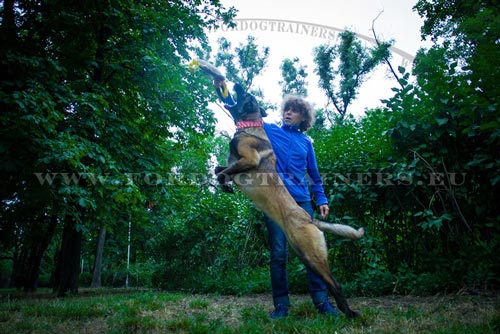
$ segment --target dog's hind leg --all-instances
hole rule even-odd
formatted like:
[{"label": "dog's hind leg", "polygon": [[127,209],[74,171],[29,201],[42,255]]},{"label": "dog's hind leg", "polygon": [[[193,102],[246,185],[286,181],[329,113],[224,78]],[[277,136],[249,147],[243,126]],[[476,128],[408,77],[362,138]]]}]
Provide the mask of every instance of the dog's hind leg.
[{"label": "dog's hind leg", "polygon": [[334,278],[330,270],[328,263],[328,258],[326,244],[323,233],[313,224],[307,223],[305,224],[299,224],[293,227],[285,225],[285,229],[287,233],[287,237],[290,244],[304,264],[321,278],[327,286],[330,292],[333,296],[339,309],[350,317],[357,317],[359,313],[351,309],[348,304],[347,300],[343,294],[341,286]]},{"label": "dog's hind leg", "polygon": [[312,263],[312,267],[309,263],[308,267],[320,277],[321,277],[331,294],[334,298],[338,308],[341,311],[347,316],[352,318],[357,317],[361,314],[360,313],[350,308],[350,307],[344,294],[343,293],[341,285],[338,283],[331,273],[327,264],[328,263],[320,264],[316,263]]},{"label": "dog's hind leg", "polygon": [[330,279],[325,282],[327,285],[330,292],[334,298],[336,302],[338,308],[347,316],[352,318],[360,316],[360,313],[356,311],[351,309],[343,293],[340,285],[331,274]]}]

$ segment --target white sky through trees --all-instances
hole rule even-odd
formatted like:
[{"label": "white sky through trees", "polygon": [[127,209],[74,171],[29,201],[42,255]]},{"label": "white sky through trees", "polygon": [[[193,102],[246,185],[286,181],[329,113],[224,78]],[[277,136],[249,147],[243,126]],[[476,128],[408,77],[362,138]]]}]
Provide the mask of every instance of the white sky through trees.
[{"label": "white sky through trees", "polygon": [[[253,0],[221,1],[226,7],[233,6],[237,9],[237,29],[212,32],[208,34],[214,53],[217,49],[217,39],[222,36],[228,39],[234,47],[246,42],[248,34],[254,36],[259,47],[267,46],[271,48],[268,64],[263,74],[254,80],[254,86],[263,90],[265,100],[277,106],[281,103],[281,89],[278,82],[282,80],[279,67],[283,59],[298,57],[301,64],[306,65],[308,76],[308,100],[318,108],[324,107],[327,101],[323,93],[318,87],[318,80],[314,72],[315,67],[313,60],[312,50],[322,44],[335,44],[336,32],[347,28],[362,36],[373,38],[372,25],[376,18],[374,26],[379,40],[395,40],[393,47],[405,54],[414,56],[419,48],[426,46],[425,42],[421,41],[420,30],[423,20],[412,9],[417,0],[335,0],[331,1],[309,0],[279,0],[275,1]],[[382,105],[380,100],[390,97],[393,93],[390,89],[398,84],[389,74],[387,66],[381,65],[371,74],[361,88],[357,100],[348,108],[348,113],[358,116],[363,114],[365,110]],[[234,131],[232,120],[217,106],[214,110],[218,120],[217,130]],[[393,52],[392,61],[394,67],[405,65],[410,71],[411,65],[407,57]],[[272,112],[265,120],[269,122],[275,122],[280,119],[278,112]],[[361,38],[362,42],[371,45],[365,39]]]}]

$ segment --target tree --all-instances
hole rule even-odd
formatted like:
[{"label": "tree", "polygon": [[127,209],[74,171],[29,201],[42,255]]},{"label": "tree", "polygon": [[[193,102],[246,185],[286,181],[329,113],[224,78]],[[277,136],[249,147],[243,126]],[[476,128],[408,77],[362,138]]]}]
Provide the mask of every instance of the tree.
[{"label": "tree", "polygon": [[488,1],[454,0],[450,1],[436,0],[429,1],[419,0],[414,7],[421,16],[425,18],[424,24],[421,29],[423,38],[430,37],[433,41],[441,43],[448,51],[452,58],[462,61],[466,71],[471,70],[470,77],[473,81],[473,85],[477,86],[490,99],[496,99],[500,94],[500,89],[496,83],[500,73],[500,57],[498,43],[498,38],[500,31],[500,4],[496,1]]},{"label": "tree", "polygon": [[[214,119],[207,107],[209,91],[203,83],[191,76],[184,65],[196,40],[203,44],[206,39],[204,29],[228,23],[234,12],[213,1],[179,2],[130,1],[124,0],[112,3],[97,1],[54,1],[49,4],[7,1],[3,9],[0,68],[2,75],[1,86],[0,145],[3,155],[0,171],[9,177],[1,179],[2,209],[2,229],[31,240],[25,233],[35,234],[45,220],[58,223],[57,230],[62,232],[62,247],[58,258],[57,293],[63,296],[68,290],[75,293],[82,235],[101,227],[102,222],[109,222],[108,229],[122,230],[123,214],[138,224],[146,224],[150,215],[147,203],[154,202],[168,206],[163,189],[137,173],[167,174],[174,163],[170,150],[186,143],[195,146],[213,130]],[[26,241],[15,251],[14,258],[35,246]],[[24,288],[30,290],[34,287],[32,278]],[[51,241],[51,233],[46,233],[44,244]],[[26,228],[30,221],[41,223]],[[29,271],[22,268],[18,272],[29,275]],[[24,266],[20,261],[15,267]]]},{"label": "tree", "polygon": [[96,253],[95,258],[93,271],[92,276],[91,288],[100,288],[101,286],[102,265],[103,261],[104,244],[105,242],[106,231],[105,227],[101,227],[99,230]]},{"label": "tree", "polygon": [[240,43],[239,46],[233,48],[232,44],[228,40],[223,37],[219,39],[219,44],[220,46],[215,58],[215,66],[223,66],[226,71],[226,76],[229,81],[240,83],[247,91],[251,91],[258,96],[262,96],[262,93],[252,87],[255,78],[260,74],[267,64],[269,53],[269,47],[262,47],[259,51],[259,47],[255,42],[255,37],[251,36],[247,36],[247,40],[246,44]]},{"label": "tree", "polygon": [[284,59],[280,65],[281,73],[283,80],[279,82],[282,88],[283,95],[290,94],[300,95],[306,97],[307,95],[307,83],[306,79],[308,75],[306,71],[306,66],[299,64],[300,59],[296,57],[292,60],[288,59]]},{"label": "tree", "polygon": [[[495,288],[499,285],[498,275],[499,267],[497,256],[500,243],[499,210],[494,201],[499,197],[500,176],[497,156],[500,134],[498,119],[498,85],[494,84],[493,76],[498,76],[499,28],[498,21],[499,5],[490,1],[419,1],[415,7],[425,18],[422,37],[430,37],[435,43],[430,49],[418,51],[412,74],[399,67],[399,83],[393,90],[396,94],[383,102],[387,107],[368,111],[361,119],[344,118],[342,125],[334,124],[328,131],[312,132],[319,165],[323,172],[326,191],[332,198],[332,211],[367,227],[370,232],[361,250],[338,243],[344,253],[359,254],[358,261],[339,253],[336,262],[337,270],[348,275],[358,271],[351,279],[363,278],[359,288],[385,292],[418,290],[433,293],[446,289],[451,290]],[[410,74],[415,78],[410,84]]]},{"label": "tree", "polygon": [[[389,57],[389,51],[390,43],[383,43],[372,48],[364,47],[356,36],[354,32],[347,30],[339,34],[340,40],[340,44],[334,46],[322,45],[314,49],[314,61],[316,65],[315,73],[319,76],[319,87],[324,90],[329,102],[332,103],[341,121],[343,120],[347,113],[349,105],[353,102],[357,95],[362,83],[366,80],[367,75],[379,64],[385,59]],[[329,113],[327,115],[331,123],[333,120]]]},{"label": "tree", "polygon": [[[497,59],[500,48],[496,42],[499,31],[498,23],[498,5],[488,2],[458,1],[419,1],[416,6],[420,14],[426,16],[423,30],[423,37],[430,37],[435,43],[429,50],[420,50],[415,58],[413,74],[416,78],[415,84],[408,84],[408,74],[401,68],[404,86],[393,90],[397,93],[386,101],[392,124],[386,132],[390,137],[394,148],[389,165],[394,173],[408,173],[414,180],[405,190],[407,201],[400,191],[391,201],[391,216],[402,207],[411,211],[414,220],[413,231],[421,234],[421,253],[414,257],[416,268],[448,276],[448,284],[461,288],[463,284],[473,288],[499,285],[494,273],[498,271],[497,255],[500,236],[498,225],[499,210],[493,199],[499,196],[499,168],[497,154],[500,135],[498,117],[498,88],[490,75],[498,75]],[[432,258],[448,259],[443,262],[428,260]],[[492,59],[487,66],[485,59]],[[398,228],[402,225],[399,217]]]}]

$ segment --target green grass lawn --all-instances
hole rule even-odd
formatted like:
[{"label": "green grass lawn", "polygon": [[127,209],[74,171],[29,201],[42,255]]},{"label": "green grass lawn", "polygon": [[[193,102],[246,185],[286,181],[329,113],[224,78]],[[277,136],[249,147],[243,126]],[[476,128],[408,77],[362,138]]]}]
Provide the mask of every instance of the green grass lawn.
[{"label": "green grass lawn", "polygon": [[318,316],[307,295],[292,296],[293,305],[287,318],[279,320],[270,320],[268,314],[272,309],[271,295],[234,296],[196,295],[149,291],[126,290],[82,290],[79,294],[61,299],[55,298],[51,294],[40,292],[30,297],[6,291],[1,292],[0,315],[0,333],[10,334],[29,333],[56,333],[60,334],[93,333],[243,333],[323,333],[441,333],[469,334],[474,333],[500,333],[500,297],[496,295],[471,296],[467,295],[454,295],[425,297],[393,296],[374,298],[350,298],[352,307],[362,312],[363,316],[355,320],[342,317]]}]

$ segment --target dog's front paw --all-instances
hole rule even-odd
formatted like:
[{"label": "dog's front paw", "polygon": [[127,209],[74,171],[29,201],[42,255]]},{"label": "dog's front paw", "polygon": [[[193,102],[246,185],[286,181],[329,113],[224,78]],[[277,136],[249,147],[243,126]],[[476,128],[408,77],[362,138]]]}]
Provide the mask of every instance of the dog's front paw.
[{"label": "dog's front paw", "polygon": [[222,172],[221,172],[217,174],[216,175],[218,183],[222,185],[231,181],[232,181],[232,178],[228,175]]}]

